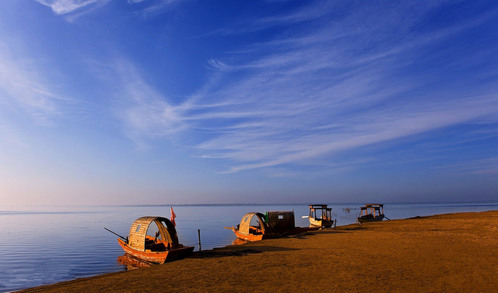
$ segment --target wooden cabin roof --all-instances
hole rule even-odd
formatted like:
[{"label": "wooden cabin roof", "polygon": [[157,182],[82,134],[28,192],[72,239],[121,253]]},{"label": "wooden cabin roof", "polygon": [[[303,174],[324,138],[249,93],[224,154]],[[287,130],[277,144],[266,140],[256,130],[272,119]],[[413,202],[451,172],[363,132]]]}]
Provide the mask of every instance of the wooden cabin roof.
[{"label": "wooden cabin roof", "polygon": [[294,212],[292,211],[268,211],[267,214],[267,225],[270,229],[275,230],[290,229],[295,228],[295,219]]},{"label": "wooden cabin roof", "polygon": [[130,228],[129,237],[128,243],[131,248],[141,251],[145,251],[145,237],[150,224],[155,223],[157,226],[162,239],[173,245],[178,244],[178,240],[175,228],[173,224],[169,219],[162,217],[153,217],[150,216],[146,217],[142,217],[134,221]]},{"label": "wooden cabin roof", "polygon": [[383,207],[383,204],[365,204],[364,208],[371,207]]},{"label": "wooden cabin roof", "polygon": [[327,208],[328,205],[324,204],[311,204],[310,203],[309,208]]}]

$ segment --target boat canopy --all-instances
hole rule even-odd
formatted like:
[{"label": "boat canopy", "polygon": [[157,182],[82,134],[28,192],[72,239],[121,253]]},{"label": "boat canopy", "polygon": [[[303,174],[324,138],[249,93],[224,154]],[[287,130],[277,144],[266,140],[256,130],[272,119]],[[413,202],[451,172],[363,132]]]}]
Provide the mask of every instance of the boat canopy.
[{"label": "boat canopy", "polygon": [[158,231],[158,236],[160,236],[162,240],[168,243],[173,247],[178,246],[178,239],[175,227],[173,223],[169,219],[162,217],[142,217],[136,220],[135,220],[130,229],[129,238],[128,243],[131,248],[141,251],[145,251],[145,242],[148,229],[151,224],[154,223],[157,225]]},{"label": "boat canopy", "polygon": [[321,209],[328,208],[328,205],[324,204],[310,204],[309,206],[310,210],[312,208],[316,208],[320,209],[321,207]]},{"label": "boat canopy", "polygon": [[262,233],[264,234],[266,228],[265,217],[262,213],[252,212],[244,215],[240,223],[238,231],[242,234],[245,235],[249,235],[251,221],[255,216],[259,222],[259,227],[257,228],[261,229]]},{"label": "boat canopy", "polygon": [[365,206],[361,208],[373,207],[383,207],[383,204],[365,204]]},{"label": "boat canopy", "polygon": [[361,207],[360,215],[364,215],[371,214],[375,216],[376,215],[382,215],[383,213],[383,204],[365,204],[365,206]]}]

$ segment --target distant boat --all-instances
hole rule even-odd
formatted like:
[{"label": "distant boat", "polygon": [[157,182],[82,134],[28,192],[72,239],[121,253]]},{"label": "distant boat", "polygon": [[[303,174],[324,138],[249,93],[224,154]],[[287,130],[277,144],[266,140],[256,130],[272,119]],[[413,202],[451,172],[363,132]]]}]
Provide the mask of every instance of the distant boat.
[{"label": "distant boat", "polygon": [[[183,258],[192,253],[194,247],[184,246],[179,243],[175,226],[171,221],[163,217],[141,217],[133,222],[130,229],[129,236],[125,238],[121,236],[117,240],[119,244],[125,252],[127,254],[138,259],[148,262],[157,263],[161,264],[166,262]],[[146,235],[148,231],[153,233],[155,236]],[[151,230],[148,229],[150,225]]]},{"label": "distant boat", "polygon": [[312,228],[295,227],[294,211],[270,211],[265,214],[256,212],[246,213],[242,218],[240,224],[235,227],[224,227],[233,231],[237,238],[248,241],[259,241],[265,239],[272,238],[301,233],[312,230]]},{"label": "distant boat", "polygon": [[313,205],[309,205],[309,214],[308,218],[310,223],[310,227],[327,228],[331,228],[335,221],[333,220],[331,216],[331,212],[332,208],[327,207],[327,205],[319,204],[311,204]]},{"label": "distant boat", "polygon": [[382,221],[383,220],[385,216],[383,210],[383,204],[366,204],[365,206],[361,207],[360,214],[358,218],[357,219],[359,223],[370,222]]}]

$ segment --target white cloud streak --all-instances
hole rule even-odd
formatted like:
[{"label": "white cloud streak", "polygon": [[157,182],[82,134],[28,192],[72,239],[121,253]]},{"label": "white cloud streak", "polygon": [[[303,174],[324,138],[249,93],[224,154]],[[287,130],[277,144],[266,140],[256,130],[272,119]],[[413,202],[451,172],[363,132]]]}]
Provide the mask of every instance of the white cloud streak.
[{"label": "white cloud streak", "polygon": [[456,164],[453,164],[439,168],[441,170],[443,170],[448,173],[458,174],[462,174],[467,175],[467,174],[478,175],[485,175],[494,176],[498,174],[498,157],[488,157],[483,159],[475,160],[468,162]]},{"label": "white cloud streak", "polygon": [[[114,0],[34,0],[37,2],[50,8],[56,15],[64,15],[68,21],[73,21],[77,18],[95,9],[99,9]],[[138,6],[136,5],[141,5],[141,9],[140,13],[145,16],[151,15],[159,13],[172,4],[178,2],[178,0],[159,0],[155,1],[147,0],[127,0],[128,4]]]},{"label": "white cloud streak", "polygon": [[19,107],[27,113],[39,124],[52,124],[52,118],[61,115],[59,104],[66,99],[57,94],[51,86],[48,86],[53,83],[41,75],[42,70],[36,64],[11,53],[8,47],[0,45],[0,101],[4,101],[5,107]]},{"label": "white cloud streak", "polygon": [[135,3],[146,2],[144,3],[150,2],[154,2],[152,3],[151,3],[142,10],[140,11],[140,15],[141,14],[145,17],[158,14],[164,12],[164,10],[170,8],[172,5],[181,2],[178,0],[164,0],[160,1],[140,0],[136,0],[134,1]]},{"label": "white cloud streak", "polygon": [[41,4],[51,8],[54,13],[60,15],[75,12],[73,11],[79,10],[99,2],[110,2],[105,0],[34,0]]},{"label": "white cloud streak", "polygon": [[150,137],[154,138],[166,136],[171,138],[175,133],[179,133],[187,128],[184,118],[185,104],[175,105],[168,101],[168,98],[156,90],[145,82],[136,68],[128,62],[121,59],[116,61],[112,69],[118,78],[120,87],[116,89],[117,94],[118,106],[116,114],[125,123],[127,135],[141,147],[146,147],[145,139]]}]

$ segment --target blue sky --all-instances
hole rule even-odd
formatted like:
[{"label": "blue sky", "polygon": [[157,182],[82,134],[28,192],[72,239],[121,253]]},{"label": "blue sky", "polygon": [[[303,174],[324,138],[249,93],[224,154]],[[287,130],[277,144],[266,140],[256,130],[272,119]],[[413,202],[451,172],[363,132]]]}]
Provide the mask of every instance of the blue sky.
[{"label": "blue sky", "polygon": [[0,204],[124,204],[368,202],[429,202],[496,201],[498,197],[498,4],[494,1],[312,1],[81,0],[5,0],[0,3]]}]

